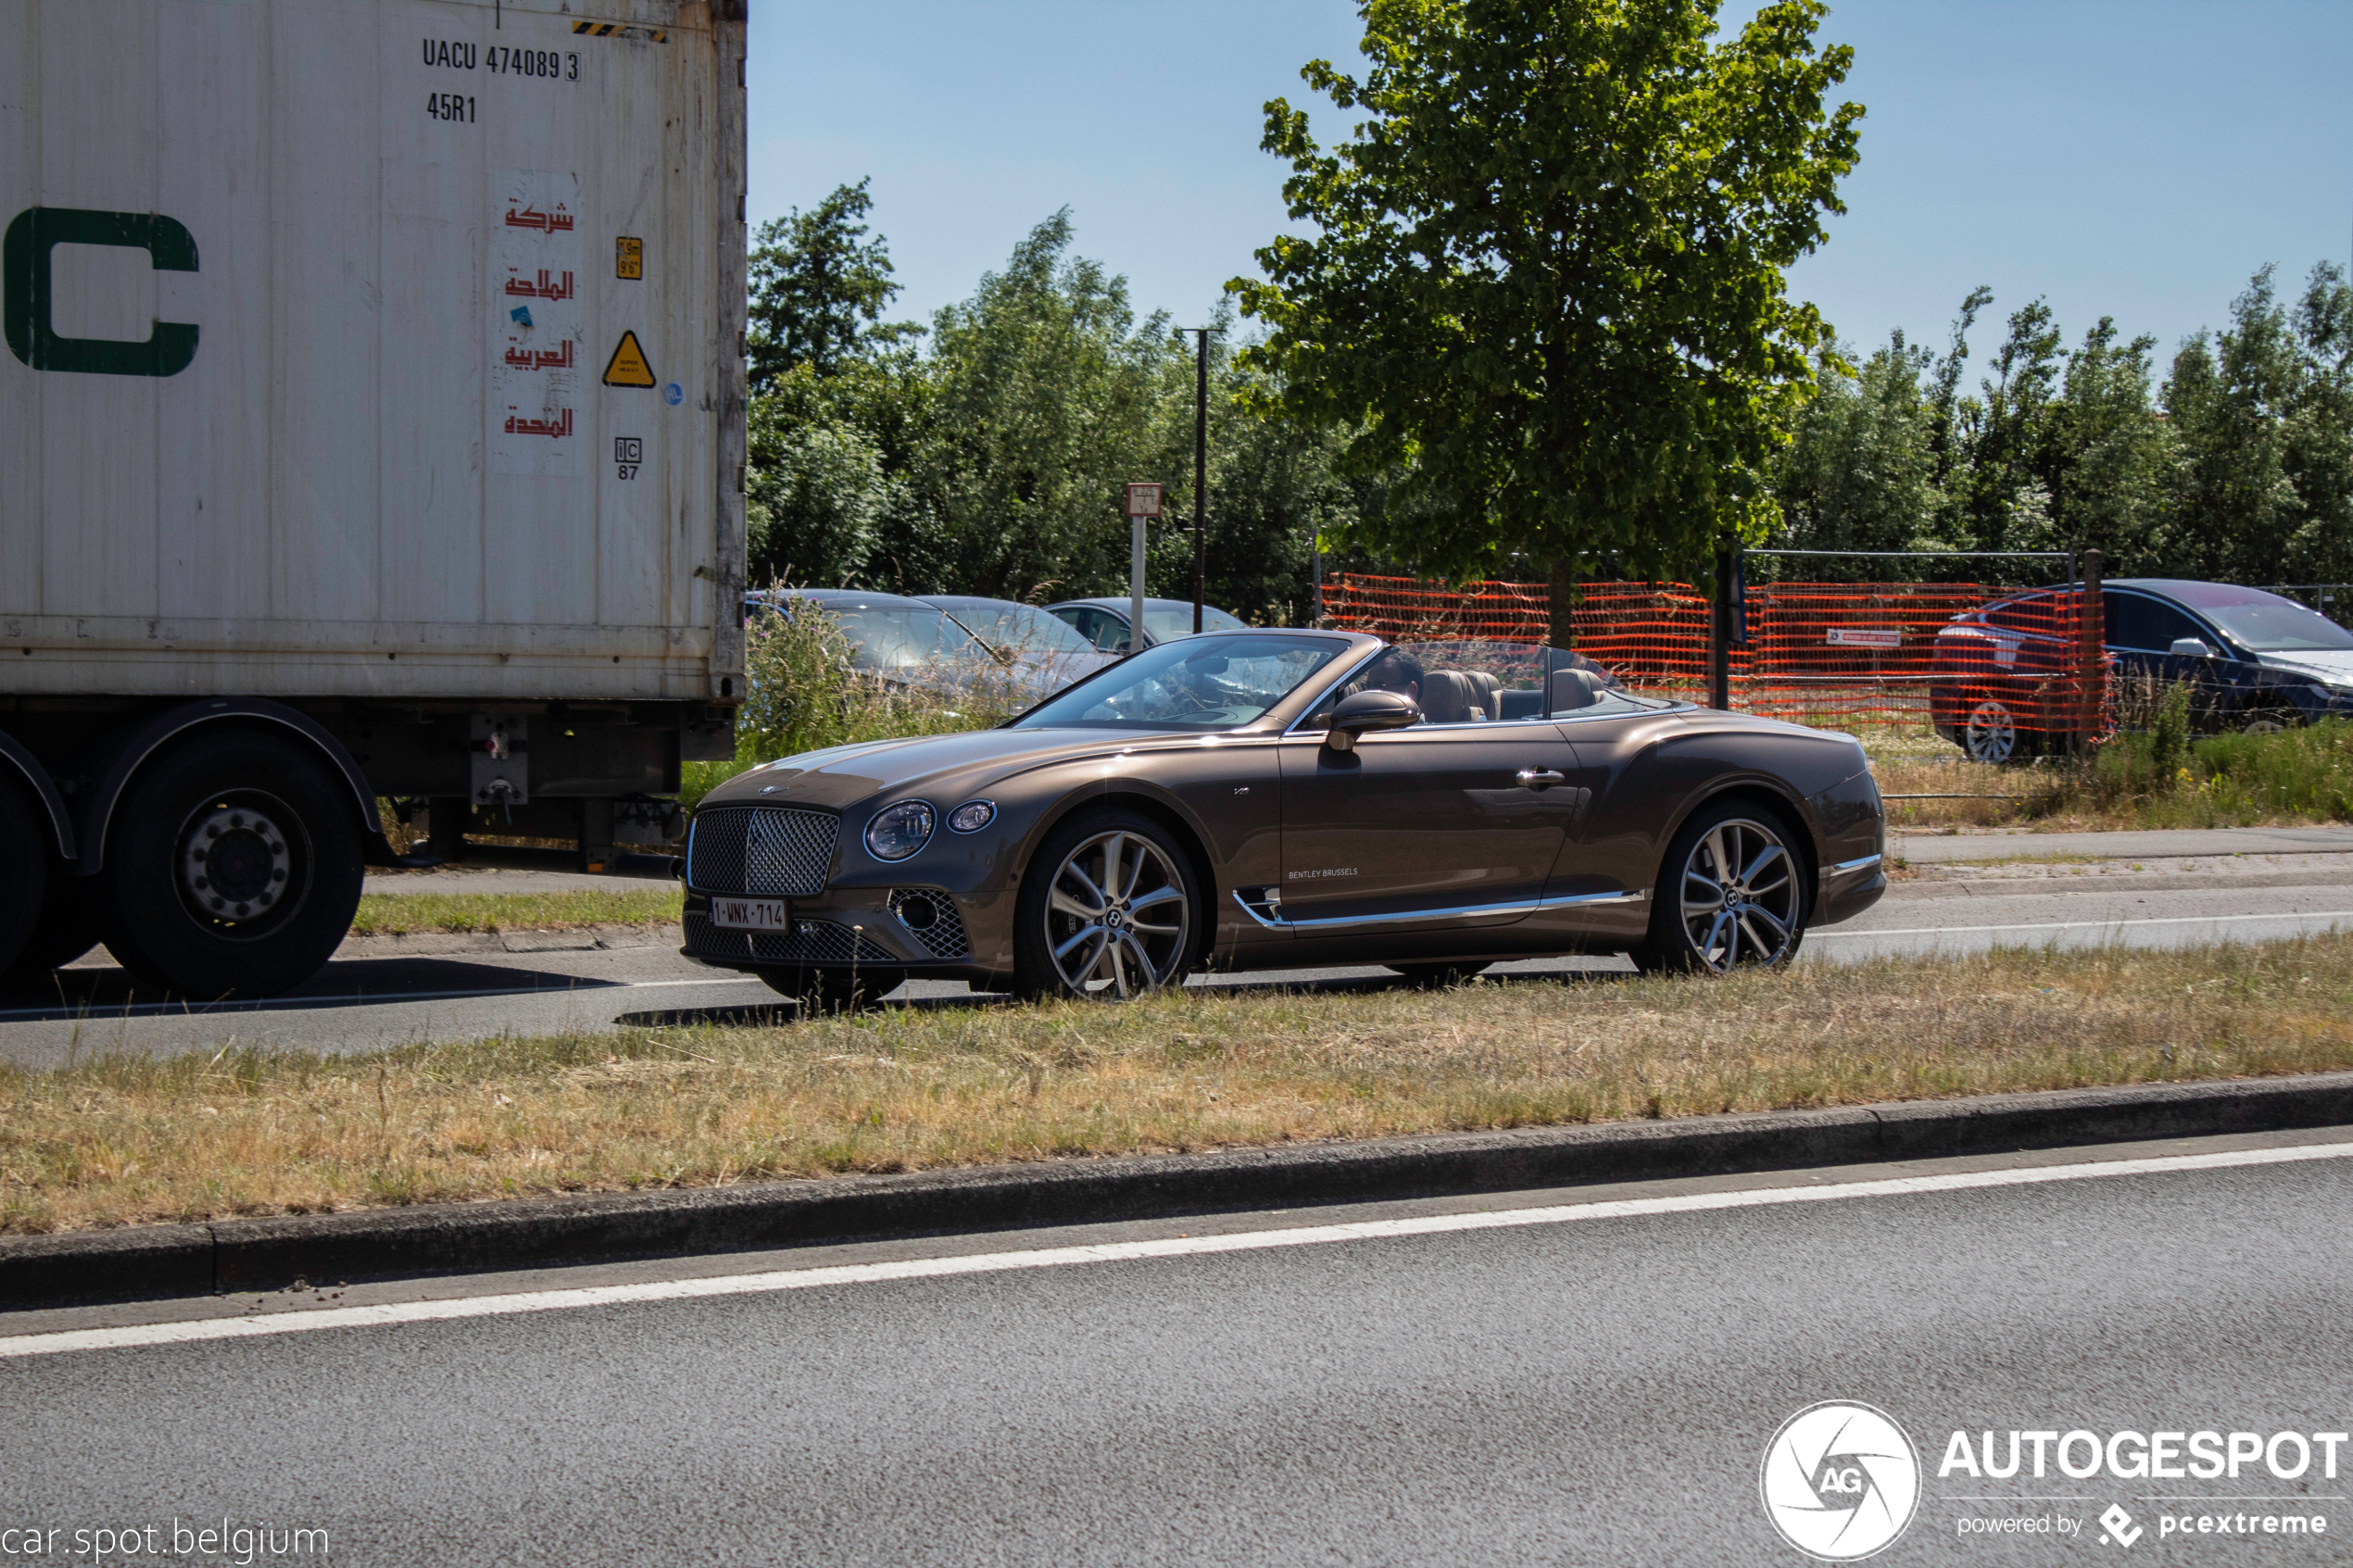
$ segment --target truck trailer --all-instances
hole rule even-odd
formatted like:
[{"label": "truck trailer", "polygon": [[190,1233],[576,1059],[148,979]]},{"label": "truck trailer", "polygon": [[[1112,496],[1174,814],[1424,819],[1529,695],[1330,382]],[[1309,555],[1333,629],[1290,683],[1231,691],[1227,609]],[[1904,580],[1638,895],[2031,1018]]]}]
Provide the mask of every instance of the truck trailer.
[{"label": "truck trailer", "polygon": [[[588,868],[667,835],[683,761],[730,759],[743,678],[746,0],[0,0],[0,275],[7,353],[0,356],[0,974],[53,969],[104,943],[139,981],[185,996],[270,995],[316,974],[347,932],[367,868],[457,855],[468,833],[569,840]],[[429,822],[422,857],[397,851],[384,829],[384,802]]]}]

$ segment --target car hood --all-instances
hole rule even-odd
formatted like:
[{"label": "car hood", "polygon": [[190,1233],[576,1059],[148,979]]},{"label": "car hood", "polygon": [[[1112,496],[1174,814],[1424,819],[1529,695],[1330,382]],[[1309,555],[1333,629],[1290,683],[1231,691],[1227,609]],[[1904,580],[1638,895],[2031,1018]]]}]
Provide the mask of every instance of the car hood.
[{"label": "car hood", "polygon": [[879,741],[803,753],[746,771],[711,791],[702,805],[760,804],[846,809],[879,793],[917,794],[949,784],[959,797],[986,788],[1007,776],[1042,765],[1127,752],[1199,745],[1203,737],[1191,734],[1162,735],[1086,730],[993,729],[932,736]]},{"label": "car hood", "polygon": [[2353,650],[2314,650],[2291,653],[2263,653],[2256,657],[2266,667],[2306,675],[2318,680],[2340,685],[2353,684]]}]

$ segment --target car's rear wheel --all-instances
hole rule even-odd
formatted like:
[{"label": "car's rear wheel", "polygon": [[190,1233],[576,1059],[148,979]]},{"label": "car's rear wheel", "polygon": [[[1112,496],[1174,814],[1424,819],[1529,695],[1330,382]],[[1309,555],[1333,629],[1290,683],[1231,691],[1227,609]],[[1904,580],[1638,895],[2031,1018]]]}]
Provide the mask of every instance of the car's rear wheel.
[{"label": "car's rear wheel", "polygon": [[1416,988],[1438,990],[1450,988],[1472,979],[1490,967],[1490,961],[1432,962],[1384,965]]},{"label": "car's rear wheel", "polygon": [[786,971],[772,970],[760,972],[760,978],[774,990],[796,1001],[803,1017],[832,1016],[862,1010],[875,1005],[906,982],[904,971],[880,969],[850,971],[809,969]]},{"label": "car's rear wheel", "polygon": [[1651,928],[1646,943],[1631,956],[1644,972],[1727,973],[1741,967],[1770,967],[1788,963],[1800,948],[1807,909],[1805,867],[1791,829],[1776,816],[1742,801],[1704,809],[1679,833],[1669,847],[1654,895]]},{"label": "car's rear wheel", "polygon": [[1180,983],[1190,964],[1202,902],[1190,861],[1164,826],[1137,812],[1114,810],[1079,815],[1052,833],[1024,876],[1016,918],[1016,989],[1026,995],[1125,1000]]},{"label": "car's rear wheel", "polygon": [[1959,745],[1971,760],[1998,765],[2020,759],[2032,752],[2031,743],[2021,736],[2016,719],[2008,705],[1997,698],[1982,698],[1970,706],[1958,734]]},{"label": "car's rear wheel", "polygon": [[2267,734],[2284,733],[2294,721],[2292,716],[2271,710],[2261,710],[2243,715],[2239,728],[2244,734]]}]

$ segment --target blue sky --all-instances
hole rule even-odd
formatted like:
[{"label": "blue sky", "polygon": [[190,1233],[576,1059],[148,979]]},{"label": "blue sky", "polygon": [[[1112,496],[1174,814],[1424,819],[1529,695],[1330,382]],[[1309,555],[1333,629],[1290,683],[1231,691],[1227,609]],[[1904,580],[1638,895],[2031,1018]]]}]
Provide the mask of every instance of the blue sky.
[{"label": "blue sky", "polygon": [[[1846,342],[1869,348],[1895,326],[1940,346],[1958,299],[1980,282],[1995,290],[1995,317],[2042,295],[2071,338],[2108,313],[2125,334],[2156,334],[2163,361],[2184,334],[2218,323],[2255,267],[2274,260],[2291,286],[2322,257],[2344,264],[2353,245],[2353,109],[2336,82],[2353,56],[2353,6],[2267,4],[1872,3],[1836,6],[1823,32],[1857,55],[1843,96],[1867,105],[1862,157],[1826,248],[1795,270],[1793,288],[1820,306]],[[1284,225],[1281,164],[1257,148],[1267,97],[1313,107],[1298,67],[1319,55],[1353,69],[1359,30],[1353,6],[1332,0],[869,0],[851,6],[761,0],[751,26],[750,208],[755,220],[812,204],[837,184],[867,175],[903,290],[893,313],[912,320],[964,296],[1035,222],[1069,205],[1081,252],[1128,276],[1137,307],[1199,322],[1258,246]],[[1327,140],[1347,123],[1325,104],[1316,129]]]}]

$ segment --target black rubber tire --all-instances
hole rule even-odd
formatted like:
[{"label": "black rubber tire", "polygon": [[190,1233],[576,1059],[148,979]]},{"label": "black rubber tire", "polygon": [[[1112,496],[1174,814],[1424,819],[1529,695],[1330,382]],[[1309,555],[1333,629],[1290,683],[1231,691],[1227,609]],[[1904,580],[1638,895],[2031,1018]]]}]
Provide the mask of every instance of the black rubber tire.
[{"label": "black rubber tire", "polygon": [[835,1016],[871,1009],[907,981],[905,971],[860,968],[857,972],[820,969],[761,971],[759,977],[774,991],[798,1004],[802,1017]]},{"label": "black rubber tire", "polygon": [[51,870],[50,847],[45,831],[32,814],[32,805],[20,789],[0,780],[0,974],[9,973],[19,966],[22,951],[38,928]]},{"label": "black rubber tire", "polygon": [[[348,931],[363,884],[362,837],[348,788],[308,748],[271,734],[232,731],[199,736],[143,768],[115,814],[99,878],[98,906],[107,946],[135,979],[177,994],[202,997],[269,996],[297,986],[322,970]],[[247,919],[225,918],[201,909],[182,871],[208,821],[248,809],[260,812],[283,837],[255,836],[248,847],[263,857],[283,847],[284,875],[257,874],[255,883],[275,888],[265,909],[249,906]]]},{"label": "black rubber tire", "polygon": [[1197,965],[1210,937],[1211,920],[1191,859],[1166,827],[1155,820],[1134,810],[1114,808],[1076,810],[1049,834],[1023,872],[1015,912],[1013,993],[1025,1000],[1082,997],[1063,982],[1049,949],[1046,927],[1047,905],[1054,874],[1073,850],[1095,835],[1116,830],[1148,840],[1177,874],[1188,909],[1187,949],[1175,963],[1165,985],[1177,985]]},{"label": "black rubber tire", "polygon": [[38,924],[24,943],[10,974],[17,978],[39,978],[75,960],[94,949],[103,938],[97,878],[72,876],[53,862]]},{"label": "black rubber tire", "polygon": [[1794,961],[1802,946],[1806,921],[1811,917],[1814,890],[1802,848],[1806,837],[1783,812],[1745,798],[1735,798],[1701,807],[1676,834],[1663,859],[1653,891],[1650,927],[1645,942],[1629,954],[1642,973],[1707,972],[1707,966],[1692,945],[1682,922],[1680,879],[1683,867],[1701,840],[1721,824],[1736,821],[1757,822],[1770,828],[1780,840],[1797,877],[1797,901],[1792,938],[1776,964],[1782,968]]},{"label": "black rubber tire", "polygon": [[1390,963],[1384,966],[1416,988],[1434,990],[1449,989],[1477,976],[1491,966],[1491,960],[1453,962],[1441,961],[1405,964]]}]

